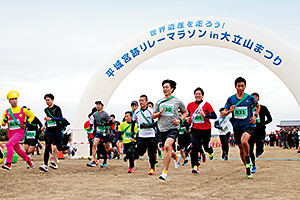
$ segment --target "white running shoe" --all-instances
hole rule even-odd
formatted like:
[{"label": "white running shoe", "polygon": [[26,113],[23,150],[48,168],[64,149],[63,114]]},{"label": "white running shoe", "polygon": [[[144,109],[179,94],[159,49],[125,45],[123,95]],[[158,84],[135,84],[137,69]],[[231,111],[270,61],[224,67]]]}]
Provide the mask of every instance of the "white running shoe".
[{"label": "white running shoe", "polygon": [[161,179],[166,181],[167,178],[167,174],[165,172],[161,172],[163,173],[158,177]]},{"label": "white running shoe", "polygon": [[56,162],[52,161],[51,162],[49,166],[54,169],[57,170],[58,168],[58,166],[54,163]]},{"label": "white running shoe", "polygon": [[39,169],[45,172],[48,172],[48,168],[47,165],[44,164],[44,165],[39,166]]},{"label": "white running shoe", "polygon": [[180,158],[181,158],[179,154],[177,162],[175,159],[174,161],[175,165],[175,169],[178,169],[180,166]]}]

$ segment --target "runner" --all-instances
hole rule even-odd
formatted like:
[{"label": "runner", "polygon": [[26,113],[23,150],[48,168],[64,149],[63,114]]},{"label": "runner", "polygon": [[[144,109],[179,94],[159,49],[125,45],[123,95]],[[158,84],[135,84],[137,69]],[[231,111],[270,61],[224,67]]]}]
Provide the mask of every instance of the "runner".
[{"label": "runner", "polygon": [[214,155],[213,154],[213,149],[210,144],[211,136],[211,126],[210,119],[216,119],[217,117],[211,105],[207,102],[203,100],[204,92],[202,88],[199,87],[194,90],[195,101],[188,104],[187,109],[190,114],[190,119],[189,121],[191,129],[191,134],[192,148],[191,155],[192,169],[192,173],[199,173],[198,162],[198,157],[201,146],[203,145],[205,151],[209,153],[209,159],[212,160]]},{"label": "runner", "polygon": [[138,131],[138,127],[137,124],[133,123],[132,118],[132,113],[131,111],[127,111],[125,114],[125,121],[121,123],[119,128],[119,132],[122,133],[123,139],[123,143],[126,153],[126,157],[125,155],[124,161],[128,161],[126,160],[129,159],[129,168],[128,173],[132,173],[133,172],[134,164],[134,160],[137,159],[136,152],[136,135]]},{"label": "runner", "polygon": [[89,117],[88,121],[85,122],[84,127],[84,128],[87,132],[87,136],[89,144],[90,151],[88,152],[90,153],[88,159],[91,160],[92,158],[92,152],[94,137],[93,130],[94,129],[90,128],[90,121],[92,117],[92,114],[97,111],[96,107],[95,106],[92,110],[92,112],[88,114],[88,119]]},{"label": "runner", "polygon": [[[94,167],[95,167],[99,164],[96,158],[97,148],[97,146],[101,140],[103,144],[106,152],[111,151],[118,155],[118,153],[117,148],[113,148],[109,147],[110,141],[110,129],[108,126],[112,125],[113,123],[107,112],[103,110],[103,108],[104,104],[100,101],[96,101],[95,104],[96,104],[97,112],[94,112],[91,118],[90,125],[91,123],[90,127],[94,126],[94,133],[95,137],[93,142],[92,159],[88,164],[87,162],[87,166]],[[103,160],[104,158],[103,164],[99,167],[103,168],[107,166],[107,153],[103,152]]]},{"label": "runner", "polygon": [[15,90],[10,92],[7,95],[7,100],[8,98],[10,105],[11,103],[11,108],[7,109],[3,114],[3,117],[1,121],[1,125],[4,126],[8,123],[8,130],[7,134],[9,139],[7,143],[6,142],[7,152],[7,157],[6,161],[4,165],[2,165],[2,168],[7,170],[11,170],[11,165],[13,157],[14,151],[28,163],[28,168],[33,168],[34,166],[31,160],[30,156],[27,155],[21,148],[19,142],[24,136],[24,134],[26,118],[28,118],[28,122],[31,123],[34,119],[35,118],[34,114],[30,111],[28,109],[17,106],[18,102],[19,93]]},{"label": "runner", "polygon": [[147,106],[151,109],[153,109],[154,105],[153,102],[149,101],[147,104]]},{"label": "runner", "polygon": [[157,145],[155,135],[155,128],[149,128],[145,127],[145,125],[149,125],[154,123],[152,116],[152,109],[150,109],[147,105],[148,101],[148,97],[145,95],[141,95],[139,100],[140,108],[135,111],[133,119],[135,121],[139,124],[139,132],[137,142],[137,147],[139,155],[139,156],[143,156],[146,152],[147,148],[148,150],[148,155],[150,164],[150,168],[149,175],[153,175],[155,174],[156,154]]},{"label": "runner", "polygon": [[39,167],[39,169],[45,172],[48,172],[48,167],[49,155],[51,151],[51,146],[52,144],[52,149],[53,161],[51,161],[50,166],[52,168],[56,170],[58,169],[57,160],[58,152],[60,151],[67,150],[70,148],[68,147],[63,148],[62,145],[62,124],[61,126],[63,119],[62,112],[59,106],[55,105],[54,102],[54,98],[53,94],[49,93],[44,96],[44,100],[45,100],[48,107],[44,109],[46,116],[44,119],[46,121],[45,125],[41,128],[41,131],[44,131],[45,139],[46,146],[44,154],[44,164]]},{"label": "runner", "polygon": [[[260,106],[254,97],[245,93],[244,91],[246,87],[246,81],[243,77],[238,77],[235,81],[235,86],[237,93],[228,98],[225,107],[224,111],[221,112],[221,115],[224,117],[233,112],[233,118],[232,122],[234,133],[235,139],[240,151],[240,157],[246,168],[246,178],[250,179],[254,176],[251,171],[252,163],[250,157],[250,150],[249,146],[248,141],[251,135],[254,131],[253,127],[255,126],[256,119],[260,110]],[[255,114],[253,115],[252,111],[251,106],[257,107]]]},{"label": "runner", "polygon": [[[112,119],[113,125],[110,126],[112,130],[111,133],[112,131],[111,138],[111,142],[113,149],[115,146],[118,150],[118,154],[119,152],[120,154],[119,145],[119,131],[118,131],[120,123],[119,122],[115,120],[115,115],[113,114],[111,114],[110,117]],[[113,157],[113,158],[117,159],[121,159],[120,158],[119,154],[117,156],[116,153]]]},{"label": "runner", "polygon": [[[178,145],[181,155],[182,159],[183,157],[184,163],[181,165],[186,166],[188,163],[189,157],[188,157],[189,155],[187,151],[187,149],[191,142],[191,139],[189,131],[189,125],[185,118],[182,123],[180,125],[178,140]],[[183,113],[180,110],[179,115],[181,118]]]},{"label": "runner", "polygon": [[[215,128],[217,128],[219,132],[220,142],[221,140],[222,154],[222,160],[223,158],[226,162],[228,160],[229,146],[229,138],[233,131],[233,128],[231,122],[230,123],[231,116],[227,116],[223,117],[221,114],[218,119],[215,122]],[[221,113],[224,109],[225,108],[222,108],[218,111]]]},{"label": "runner", "polygon": [[[266,130],[266,125],[273,121],[270,113],[267,107],[263,105],[260,105],[260,109],[258,117],[256,120],[256,127],[254,128],[254,132],[251,136],[249,140],[250,152],[251,159],[253,164],[252,171],[252,173],[256,173],[257,170],[255,162],[254,149],[254,143],[256,143],[256,157],[259,157],[264,151],[264,142],[266,137],[266,133],[265,128]],[[259,100],[259,94],[257,93],[252,93],[252,95],[258,102]],[[267,117],[267,121],[266,119]]]},{"label": "runner", "polygon": [[[165,150],[164,157],[164,169],[162,173],[159,177],[160,179],[165,180],[167,179],[168,169],[172,157],[175,161],[175,169],[178,169],[180,166],[179,158],[176,154],[171,147],[174,142],[178,136],[180,124],[185,118],[188,114],[188,112],[183,102],[179,99],[171,95],[176,88],[176,82],[170,79],[162,81],[163,92],[165,97],[159,100],[155,103],[153,115],[153,119],[158,118],[158,127],[160,131],[161,141],[164,145]],[[181,119],[179,116],[178,109],[184,113]]]},{"label": "runner", "polygon": [[[41,127],[42,129],[43,125],[37,117],[35,116],[34,120],[30,123],[26,124],[25,133],[25,142],[24,140],[25,147],[25,151],[27,155],[29,155],[33,153],[35,151],[36,145],[38,142],[39,136],[41,132]],[[22,108],[26,108],[25,106]],[[26,109],[30,110],[29,108]]]}]

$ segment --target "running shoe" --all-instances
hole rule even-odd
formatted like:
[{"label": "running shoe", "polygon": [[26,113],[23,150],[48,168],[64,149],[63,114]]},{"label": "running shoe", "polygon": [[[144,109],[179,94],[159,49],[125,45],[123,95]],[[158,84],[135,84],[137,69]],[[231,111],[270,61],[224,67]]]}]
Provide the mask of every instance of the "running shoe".
[{"label": "running shoe", "polygon": [[194,166],[191,172],[194,173],[199,173],[200,171],[198,167],[196,166]]},{"label": "running shoe", "polygon": [[253,176],[253,174],[251,172],[251,168],[246,168],[246,177],[247,179],[251,179]]},{"label": "running shoe", "polygon": [[159,177],[159,179],[165,180],[166,182],[167,177],[167,173],[163,172],[162,173]]},{"label": "running shoe", "polygon": [[206,162],[206,155],[205,154],[206,153],[202,154],[202,161],[205,162]]},{"label": "running shoe", "polygon": [[97,160],[95,160],[96,165],[98,166],[99,165],[99,161]]},{"label": "running shoe", "polygon": [[178,157],[177,155],[177,160],[178,161],[174,160],[175,165],[175,169],[178,169],[180,166],[180,156],[181,158],[180,154]]},{"label": "running shoe", "polygon": [[52,160],[49,166],[54,169],[57,170],[58,168],[57,164],[53,161]]},{"label": "running shoe", "polygon": [[187,165],[189,160],[187,159],[185,159],[184,163],[181,165],[186,166]]},{"label": "running shoe", "polygon": [[7,170],[11,170],[11,164],[6,164],[6,162],[3,166],[2,164],[2,168]]},{"label": "running shoe", "polygon": [[39,169],[45,172],[48,172],[48,168],[47,165],[44,164],[44,165],[39,166]]},{"label": "running shoe", "polygon": [[0,158],[0,163],[2,163],[3,159],[4,158]]},{"label": "running shoe", "polygon": [[228,155],[224,155],[224,160],[227,161],[228,159]]},{"label": "running shoe", "polygon": [[246,167],[247,169],[252,167],[253,165],[251,161],[249,162],[251,163],[246,163]]},{"label": "running shoe", "polygon": [[155,165],[155,166],[159,165],[159,161],[157,159]]},{"label": "running shoe", "polygon": [[114,153],[114,157],[119,157],[120,155],[118,151],[117,147],[112,148],[115,150]]},{"label": "running shoe", "polygon": [[99,167],[103,168],[107,167],[107,164],[103,164]]},{"label": "running shoe", "polygon": [[198,157],[198,162],[201,162],[202,160],[202,158],[200,157]]},{"label": "running shoe", "polygon": [[73,155],[71,156],[75,156],[76,151],[77,153],[77,148],[73,147],[72,150],[71,154]]},{"label": "running shoe", "polygon": [[110,151],[108,154],[108,159],[111,160],[112,158]]},{"label": "running shoe", "polygon": [[133,168],[129,168],[128,173],[132,173],[133,172]]},{"label": "running shoe", "polygon": [[159,158],[162,158],[163,156],[163,152],[161,150],[160,148],[158,152]]},{"label": "running shoe", "polygon": [[255,152],[255,156],[258,158],[260,155],[256,153]]},{"label": "running shoe", "polygon": [[213,160],[214,156],[214,154],[212,153],[210,154],[209,155],[209,159],[212,160]]},{"label": "running shoe", "polygon": [[92,156],[88,156],[88,160],[92,160]]},{"label": "running shoe", "polygon": [[91,160],[88,164],[87,162],[87,166],[92,167],[96,167],[97,166],[96,162],[92,160],[92,162]]},{"label": "running shoe", "polygon": [[155,170],[152,168],[151,168],[148,174],[149,175],[155,175]]},{"label": "running shoe", "polygon": [[128,160],[128,159],[125,154],[124,160],[123,158],[124,162],[127,162]]},{"label": "running shoe", "polygon": [[28,162],[27,160],[28,165],[27,169],[34,168],[34,164],[33,163],[30,155],[28,155]]},{"label": "running shoe", "polygon": [[257,170],[256,166],[253,166],[251,171],[252,173],[256,173],[257,171]]}]

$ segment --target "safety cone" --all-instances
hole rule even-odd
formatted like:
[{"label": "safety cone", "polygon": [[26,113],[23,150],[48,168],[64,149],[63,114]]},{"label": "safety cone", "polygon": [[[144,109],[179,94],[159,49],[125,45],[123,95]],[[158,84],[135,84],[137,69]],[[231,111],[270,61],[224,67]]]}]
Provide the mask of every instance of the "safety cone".
[{"label": "safety cone", "polygon": [[63,154],[62,151],[59,151],[58,155],[58,159],[61,160],[65,159]]}]

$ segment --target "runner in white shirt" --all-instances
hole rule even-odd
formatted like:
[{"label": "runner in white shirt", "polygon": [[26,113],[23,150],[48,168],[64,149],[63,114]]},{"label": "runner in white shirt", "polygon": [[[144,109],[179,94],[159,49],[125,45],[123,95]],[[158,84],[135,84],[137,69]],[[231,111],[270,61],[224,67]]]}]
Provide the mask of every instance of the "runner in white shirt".
[{"label": "runner in white shirt", "polygon": [[[222,159],[223,159],[227,161],[228,160],[229,144],[229,138],[231,134],[232,132],[233,134],[233,127],[230,121],[231,117],[230,115],[223,117],[221,114],[215,122],[214,126],[218,129],[221,143],[222,149]],[[220,113],[225,109],[221,107],[220,112]]]},{"label": "runner in white shirt", "polygon": [[136,110],[133,117],[133,121],[136,121],[139,125],[139,130],[137,142],[137,147],[139,155],[139,156],[143,156],[148,148],[148,154],[150,165],[151,165],[149,175],[154,175],[155,173],[155,167],[156,159],[155,157],[157,145],[155,137],[155,128],[144,128],[154,123],[152,116],[152,109],[151,109],[147,106],[148,100],[147,96],[145,95],[141,95],[139,100],[140,108]]}]

